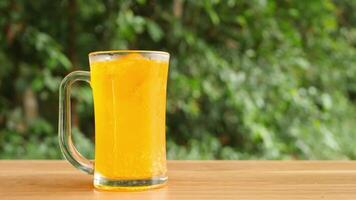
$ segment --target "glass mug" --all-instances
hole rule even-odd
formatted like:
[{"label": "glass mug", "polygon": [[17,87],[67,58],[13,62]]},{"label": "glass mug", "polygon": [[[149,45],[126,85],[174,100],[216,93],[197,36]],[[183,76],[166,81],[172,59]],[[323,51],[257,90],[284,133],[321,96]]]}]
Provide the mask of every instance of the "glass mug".
[{"label": "glass mug", "polygon": [[[94,174],[94,184],[95,188],[106,190],[138,190],[156,188],[164,185],[167,180],[165,128],[166,92],[169,58],[169,53],[157,51],[103,51],[89,53],[90,72],[82,71],[76,71],[71,73],[64,78],[60,86],[59,101],[59,143],[64,157],[75,167],[89,174]],[[71,136],[71,112],[70,97],[71,85],[77,81],[84,81],[90,84],[93,92],[95,123],[95,162],[86,159],[78,152],[73,144]]]}]

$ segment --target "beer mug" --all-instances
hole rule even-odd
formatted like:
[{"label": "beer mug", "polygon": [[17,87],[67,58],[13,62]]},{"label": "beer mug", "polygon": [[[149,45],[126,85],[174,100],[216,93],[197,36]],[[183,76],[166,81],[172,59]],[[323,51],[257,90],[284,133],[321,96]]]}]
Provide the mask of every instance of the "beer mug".
[{"label": "beer mug", "polygon": [[[59,143],[64,157],[74,166],[80,170],[94,175],[94,184],[95,188],[106,190],[140,190],[161,187],[167,182],[165,125],[166,117],[166,90],[169,60],[169,53],[157,51],[102,51],[89,53],[90,71],[76,71],[69,74],[64,78],[60,86],[59,99]],[[91,161],[83,157],[77,150],[73,144],[71,136],[71,104],[70,99],[71,85],[77,81],[84,81],[90,84],[93,93],[95,126],[95,160]]]}]

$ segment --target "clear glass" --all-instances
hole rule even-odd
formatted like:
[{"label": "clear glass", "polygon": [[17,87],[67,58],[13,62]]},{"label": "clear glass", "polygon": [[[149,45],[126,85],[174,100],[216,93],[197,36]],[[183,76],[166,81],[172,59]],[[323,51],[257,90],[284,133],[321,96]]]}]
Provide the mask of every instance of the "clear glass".
[{"label": "clear glass", "polygon": [[[90,67],[90,73],[81,71],[73,72],[63,79],[60,88],[59,123],[59,141],[64,157],[74,166],[83,171],[94,175],[94,186],[99,189],[110,190],[139,190],[159,187],[164,185],[167,180],[165,127],[166,95],[166,89],[168,72],[169,54],[165,52],[153,51],[105,51],[89,53]],[[70,110],[70,87],[76,81],[88,81],[93,89],[95,121],[95,164],[81,156],[74,146],[71,139]]]}]

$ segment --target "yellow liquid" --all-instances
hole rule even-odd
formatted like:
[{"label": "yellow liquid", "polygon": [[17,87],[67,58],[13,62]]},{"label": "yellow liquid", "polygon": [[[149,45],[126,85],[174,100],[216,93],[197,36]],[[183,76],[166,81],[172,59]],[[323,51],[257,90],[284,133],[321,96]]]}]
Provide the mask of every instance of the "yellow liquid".
[{"label": "yellow liquid", "polygon": [[165,125],[166,95],[166,86],[168,70],[168,62],[157,60],[151,60],[136,53],[132,53],[105,61],[91,61],[91,85],[93,90],[95,119],[95,172],[108,179],[126,180],[143,179],[147,179],[159,176],[165,176],[166,172]]}]

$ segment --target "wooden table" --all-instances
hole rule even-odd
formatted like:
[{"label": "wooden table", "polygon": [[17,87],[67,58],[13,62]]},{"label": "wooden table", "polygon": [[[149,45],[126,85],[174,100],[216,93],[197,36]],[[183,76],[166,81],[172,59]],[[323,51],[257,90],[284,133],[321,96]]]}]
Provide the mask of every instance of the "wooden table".
[{"label": "wooden table", "polygon": [[351,199],[356,199],[356,162],[348,161],[169,161],[168,166],[169,183],[165,188],[140,192],[103,192],[93,189],[91,176],[82,173],[71,166],[65,161],[5,161],[0,161],[0,200],[15,199],[32,199],[37,200],[44,199],[87,200],[142,199],[146,200],[167,199],[282,199],[336,199],[340,200]]}]

